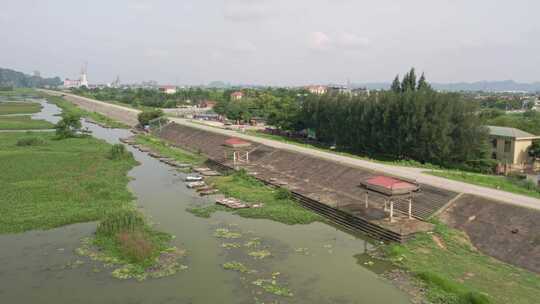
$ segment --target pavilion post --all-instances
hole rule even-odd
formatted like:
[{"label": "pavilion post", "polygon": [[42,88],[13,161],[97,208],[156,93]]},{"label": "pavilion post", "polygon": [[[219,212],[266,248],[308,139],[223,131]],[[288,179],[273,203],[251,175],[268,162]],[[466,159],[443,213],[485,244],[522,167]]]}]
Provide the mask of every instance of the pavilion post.
[{"label": "pavilion post", "polygon": [[365,195],[365,208],[367,209],[369,207],[368,198],[368,193],[366,190]]},{"label": "pavilion post", "polygon": [[409,198],[408,201],[408,213],[409,219],[412,219],[412,198]]},{"label": "pavilion post", "polygon": [[393,200],[390,200],[390,222],[392,223],[394,221],[393,218]]}]

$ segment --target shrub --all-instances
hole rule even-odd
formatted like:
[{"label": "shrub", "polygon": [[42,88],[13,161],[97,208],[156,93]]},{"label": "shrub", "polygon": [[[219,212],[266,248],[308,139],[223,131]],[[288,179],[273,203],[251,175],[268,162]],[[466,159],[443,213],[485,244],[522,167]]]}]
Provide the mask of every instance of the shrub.
[{"label": "shrub", "polygon": [[155,246],[152,241],[147,234],[142,231],[136,231],[130,232],[126,231],[118,232],[116,239],[119,249],[124,257],[130,261],[136,263],[140,263],[153,256],[153,255],[156,250]]},{"label": "shrub", "polygon": [[427,271],[425,272],[420,272],[417,276],[428,285],[449,294],[451,298],[456,299],[458,304],[489,304],[490,300],[486,296],[475,291],[472,291],[460,284],[454,282],[437,274],[432,272]]},{"label": "shrub", "polygon": [[111,148],[109,152],[109,156],[108,157],[113,160],[120,160],[125,159],[133,157],[132,156],[131,152],[127,151],[126,147],[122,144],[114,144]]},{"label": "shrub", "polygon": [[76,114],[70,113],[64,113],[61,120],[55,125],[56,133],[58,138],[62,139],[64,138],[75,137],[77,133],[81,130],[82,126],[80,120],[81,116]]},{"label": "shrub", "polygon": [[46,143],[43,139],[35,137],[29,137],[25,138],[22,138],[17,141],[16,145],[19,146],[36,146],[43,145]]},{"label": "shrub", "polygon": [[164,115],[163,111],[159,109],[154,109],[156,110],[145,110],[142,112],[138,114],[138,119],[140,126],[144,126],[148,125],[150,121],[154,119]]},{"label": "shrub", "polygon": [[123,232],[128,232],[141,231],[145,229],[145,223],[144,219],[141,214],[134,210],[124,209],[110,214],[102,221],[100,223],[97,228],[96,234],[99,238],[100,236],[107,237],[115,237],[118,233]]},{"label": "shrub", "polygon": [[291,198],[291,193],[288,189],[279,187],[275,193],[275,198],[279,200],[286,200]]}]

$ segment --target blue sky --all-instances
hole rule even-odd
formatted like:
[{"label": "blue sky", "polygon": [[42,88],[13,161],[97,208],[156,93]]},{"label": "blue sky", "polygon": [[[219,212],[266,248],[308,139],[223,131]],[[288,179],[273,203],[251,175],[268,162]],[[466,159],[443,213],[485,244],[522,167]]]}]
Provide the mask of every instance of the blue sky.
[{"label": "blue sky", "polygon": [[540,1],[528,0],[407,0],[187,0],[177,1],[159,0],[69,1],[5,0],[0,11],[0,66],[30,72],[38,69],[42,74],[75,77],[84,62],[88,62],[90,82],[111,82],[118,74],[123,82],[150,80],[174,84],[201,84],[216,80],[232,82],[278,85],[296,85],[333,82],[344,83],[349,79],[353,82],[391,81],[395,74],[404,72],[412,66],[426,73],[433,82],[446,82],[511,79],[528,82],[540,80]]}]

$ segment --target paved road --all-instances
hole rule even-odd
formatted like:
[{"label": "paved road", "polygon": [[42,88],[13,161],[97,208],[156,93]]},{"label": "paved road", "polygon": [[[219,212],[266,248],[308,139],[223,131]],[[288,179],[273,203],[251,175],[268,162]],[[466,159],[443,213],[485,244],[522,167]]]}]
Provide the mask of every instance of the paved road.
[{"label": "paved road", "polygon": [[[305,154],[345,164],[351,166],[374,170],[384,173],[405,178],[412,179],[425,184],[446,189],[460,193],[467,193],[481,196],[509,204],[540,210],[540,200],[530,197],[493,189],[460,182],[438,177],[423,173],[424,169],[396,166],[368,161],[335,154],[314,149],[305,148],[300,146],[240,133],[236,131],[221,129],[191,122],[189,120],[178,118],[168,118],[173,122],[183,125],[208,131],[241,138],[278,148]],[[133,109],[73,95],[67,94],[74,98],[81,98],[87,101],[93,102],[101,106],[132,113],[134,115],[138,114],[140,111]]]}]

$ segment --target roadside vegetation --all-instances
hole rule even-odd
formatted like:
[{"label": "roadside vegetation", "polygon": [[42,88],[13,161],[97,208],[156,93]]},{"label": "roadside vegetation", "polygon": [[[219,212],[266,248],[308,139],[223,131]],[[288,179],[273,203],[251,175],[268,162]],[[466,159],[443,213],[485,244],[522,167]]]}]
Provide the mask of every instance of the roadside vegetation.
[{"label": "roadside vegetation", "polygon": [[31,102],[0,102],[0,115],[17,114],[29,114],[36,113],[40,111],[42,107],[39,103]]},{"label": "roadside vegetation", "polygon": [[2,192],[0,199],[0,233],[14,233],[37,229],[47,229],[75,223],[93,221],[102,219],[110,213],[130,205],[133,197],[126,187],[128,180],[126,174],[137,162],[132,158],[111,161],[108,156],[112,147],[103,141],[87,136],[58,140],[53,132],[35,132],[33,133],[0,133],[0,188]]},{"label": "roadside vegetation", "polygon": [[317,221],[323,221],[322,217],[313,212],[302,207],[297,203],[290,199],[290,193],[284,189],[276,190],[265,185],[247,174],[242,170],[227,176],[209,178],[209,183],[215,186],[220,192],[229,197],[233,197],[251,203],[262,203],[264,207],[258,208],[251,208],[234,210],[219,206],[213,206],[187,209],[188,211],[198,216],[205,217],[210,217],[213,212],[220,211],[231,211],[240,216],[248,218],[261,218],[268,219],[287,224],[308,224]]},{"label": "roadside vegetation", "polygon": [[532,182],[526,180],[517,176],[509,175],[511,176],[501,176],[473,173],[455,170],[446,170],[444,171],[425,171],[425,173],[454,180],[486,187],[519,194],[537,198],[540,198],[540,188]]},{"label": "roadside vegetation", "polygon": [[88,118],[106,127],[113,128],[129,128],[129,126],[96,112],[92,112],[84,110],[78,107],[72,103],[58,96],[52,96],[47,94],[43,94],[42,97],[46,99],[50,102],[61,108],[64,115],[70,114],[73,115],[79,115],[77,116]]},{"label": "roadside vegetation", "polygon": [[383,256],[407,271],[427,288],[426,295],[429,302],[437,304],[482,304],[487,303],[504,304],[511,303],[518,304],[535,303],[540,296],[540,277],[533,273],[504,263],[478,252],[472,245],[464,233],[450,228],[439,222],[435,222],[436,228],[434,232],[421,234],[411,241],[405,244],[392,244],[381,247]]},{"label": "roadside vegetation", "polygon": [[176,160],[180,162],[185,163],[194,164],[194,165],[203,163],[205,160],[205,156],[198,154],[189,152],[185,150],[177,148],[171,145],[165,141],[151,135],[138,134],[135,138],[136,144],[142,145],[146,147],[150,148],[155,151],[162,155]]},{"label": "roadside vegetation", "polygon": [[246,131],[247,134],[259,137],[278,141],[299,146],[302,147],[326,152],[353,158],[385,164],[397,166],[431,169],[437,170],[438,169],[442,169],[442,167],[428,163],[421,163],[417,161],[409,159],[407,160],[398,160],[387,157],[375,156],[370,157],[329,148],[330,146],[315,142],[297,138],[293,138],[275,134],[271,134],[260,131]]}]

